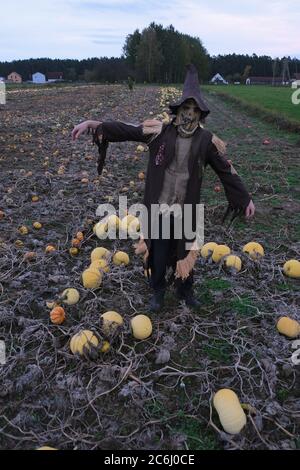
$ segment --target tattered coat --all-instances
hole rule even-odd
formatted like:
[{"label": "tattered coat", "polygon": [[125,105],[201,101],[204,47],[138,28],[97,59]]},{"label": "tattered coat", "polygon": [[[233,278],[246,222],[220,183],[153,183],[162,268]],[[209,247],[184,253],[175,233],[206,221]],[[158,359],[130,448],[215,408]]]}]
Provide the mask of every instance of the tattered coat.
[{"label": "tattered coat", "polygon": [[[168,124],[163,124],[155,120],[149,120],[140,125],[135,125],[119,121],[105,122],[101,123],[93,134],[93,141],[99,147],[99,163],[98,170],[100,174],[102,170],[109,141],[110,142],[135,141],[147,144],[149,148],[149,158],[146,176],[144,203],[150,213],[151,204],[157,204],[163,185],[165,170],[174,157],[177,132],[176,128],[173,124],[174,120]],[[217,174],[223,184],[226,196],[229,204],[228,208],[238,213],[244,211],[250,202],[251,198],[242,181],[225,155],[226,148],[222,141],[208,131],[199,126],[192,137],[191,151],[188,163],[189,177],[184,204],[192,204],[196,211],[196,205],[200,203],[200,195],[203,176],[205,167],[209,164]],[[185,279],[193,268],[198,252],[186,250],[186,241],[183,237],[177,244],[177,249],[175,254],[176,266],[176,276]],[[145,254],[144,260],[151,268],[151,238],[144,240],[143,246]],[[193,214],[192,222],[194,231],[196,222]],[[137,252],[143,252],[142,244],[137,248]]]}]

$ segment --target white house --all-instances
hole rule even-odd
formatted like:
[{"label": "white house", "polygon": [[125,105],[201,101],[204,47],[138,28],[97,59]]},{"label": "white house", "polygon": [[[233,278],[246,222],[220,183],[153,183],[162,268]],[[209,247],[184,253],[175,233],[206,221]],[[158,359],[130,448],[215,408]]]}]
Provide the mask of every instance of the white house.
[{"label": "white house", "polygon": [[217,84],[219,83],[228,85],[228,83],[218,72],[210,81],[210,83]]},{"label": "white house", "polygon": [[43,73],[37,72],[33,74],[32,75],[32,82],[35,83],[45,83],[46,81],[46,77]]}]

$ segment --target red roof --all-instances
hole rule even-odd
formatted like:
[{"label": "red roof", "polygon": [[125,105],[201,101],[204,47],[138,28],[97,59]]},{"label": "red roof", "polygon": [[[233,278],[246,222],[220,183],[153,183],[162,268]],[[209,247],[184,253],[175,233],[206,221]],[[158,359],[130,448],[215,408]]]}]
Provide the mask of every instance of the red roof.
[{"label": "red roof", "polygon": [[62,79],[63,77],[63,72],[48,72],[47,74],[47,78],[50,79]]}]

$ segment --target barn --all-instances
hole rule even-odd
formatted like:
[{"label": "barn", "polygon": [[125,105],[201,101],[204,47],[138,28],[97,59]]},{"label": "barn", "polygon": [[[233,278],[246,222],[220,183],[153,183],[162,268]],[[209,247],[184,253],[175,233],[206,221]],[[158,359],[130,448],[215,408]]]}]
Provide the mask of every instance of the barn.
[{"label": "barn", "polygon": [[43,73],[37,72],[33,74],[32,75],[32,82],[35,83],[45,83],[46,81],[46,77]]},{"label": "barn", "polygon": [[48,82],[52,82],[61,81],[63,80],[63,72],[48,72],[47,74],[47,78]]}]

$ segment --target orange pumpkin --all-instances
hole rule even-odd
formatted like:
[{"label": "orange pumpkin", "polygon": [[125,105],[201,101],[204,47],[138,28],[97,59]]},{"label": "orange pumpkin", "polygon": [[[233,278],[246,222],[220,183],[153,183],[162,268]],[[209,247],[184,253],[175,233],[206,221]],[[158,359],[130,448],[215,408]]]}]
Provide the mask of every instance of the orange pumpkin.
[{"label": "orange pumpkin", "polygon": [[50,253],[56,251],[56,248],[52,245],[47,245],[45,249],[46,254],[47,253]]},{"label": "orange pumpkin", "polygon": [[82,232],[80,230],[78,233],[77,231],[76,238],[77,240],[82,241],[84,238],[84,236]]},{"label": "orange pumpkin", "polygon": [[24,261],[31,261],[35,260],[37,255],[36,254],[35,252],[28,252],[26,253],[25,253],[24,257]]},{"label": "orange pumpkin", "polygon": [[65,312],[63,308],[59,306],[56,306],[50,313],[50,318],[52,323],[60,325],[61,324],[64,322],[66,317]]},{"label": "orange pumpkin", "polygon": [[72,246],[75,247],[79,247],[80,245],[80,240],[78,238],[74,238],[72,241]]}]

